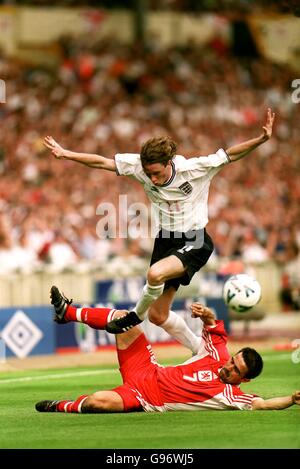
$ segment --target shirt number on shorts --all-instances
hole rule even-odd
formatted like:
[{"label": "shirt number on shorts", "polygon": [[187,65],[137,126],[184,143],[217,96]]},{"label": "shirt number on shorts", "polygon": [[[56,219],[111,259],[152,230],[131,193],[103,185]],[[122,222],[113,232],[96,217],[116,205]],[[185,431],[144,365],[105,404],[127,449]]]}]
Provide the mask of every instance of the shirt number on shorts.
[{"label": "shirt number on shorts", "polygon": [[188,252],[194,248],[194,245],[186,245],[181,248],[182,249],[177,250],[177,252],[184,254],[186,252]]}]

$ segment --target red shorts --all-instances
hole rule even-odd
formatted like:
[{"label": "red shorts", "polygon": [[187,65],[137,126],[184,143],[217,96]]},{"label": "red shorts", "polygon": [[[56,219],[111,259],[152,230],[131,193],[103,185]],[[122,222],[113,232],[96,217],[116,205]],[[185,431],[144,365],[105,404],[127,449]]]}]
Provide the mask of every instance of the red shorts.
[{"label": "red shorts", "polygon": [[[124,404],[124,410],[128,412],[141,410],[143,409],[139,399],[138,400],[137,395],[145,396],[151,400],[152,394],[152,385],[156,383],[156,376],[157,364],[151,346],[143,333],[125,350],[118,350],[118,358],[120,366],[120,371],[124,384],[112,390],[116,392],[121,396]],[[154,391],[154,397],[156,394],[155,389]],[[154,398],[155,402],[158,399]]]}]

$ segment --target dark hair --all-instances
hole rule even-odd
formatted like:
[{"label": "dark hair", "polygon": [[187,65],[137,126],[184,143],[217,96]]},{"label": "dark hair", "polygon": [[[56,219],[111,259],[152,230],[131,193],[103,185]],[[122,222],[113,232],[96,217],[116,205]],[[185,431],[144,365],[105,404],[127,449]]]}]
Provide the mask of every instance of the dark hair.
[{"label": "dark hair", "polygon": [[261,356],[255,349],[248,347],[246,347],[241,349],[238,353],[242,352],[241,353],[247,367],[248,371],[244,377],[244,378],[248,379],[252,379],[258,376],[261,372],[263,368],[263,361]]},{"label": "dark hair", "polygon": [[166,136],[167,137],[154,137],[150,139],[143,143],[140,154],[142,166],[149,164],[160,163],[164,164],[166,166],[168,162],[173,158],[177,149],[177,145],[170,137]]}]

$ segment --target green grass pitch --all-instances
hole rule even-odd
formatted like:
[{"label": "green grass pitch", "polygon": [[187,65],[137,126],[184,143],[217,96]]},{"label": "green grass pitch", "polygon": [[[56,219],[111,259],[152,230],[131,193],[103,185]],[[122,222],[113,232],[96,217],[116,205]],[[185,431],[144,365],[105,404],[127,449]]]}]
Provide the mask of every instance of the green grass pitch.
[{"label": "green grass pitch", "polygon": [[[210,411],[165,413],[99,414],[84,415],[57,413],[42,414],[35,411],[34,404],[41,399],[75,398],[82,394],[89,393],[102,389],[109,389],[121,383],[118,371],[107,367],[97,367],[4,373],[0,373],[0,448],[52,449],[57,448],[99,448],[155,448],[160,449],[183,448],[300,448],[300,407],[296,406],[280,411]],[[243,389],[256,393],[266,398],[290,394],[300,387],[300,365],[292,362],[290,353],[266,352],[263,356],[265,360],[265,367],[262,376],[250,383],[244,385]]]}]

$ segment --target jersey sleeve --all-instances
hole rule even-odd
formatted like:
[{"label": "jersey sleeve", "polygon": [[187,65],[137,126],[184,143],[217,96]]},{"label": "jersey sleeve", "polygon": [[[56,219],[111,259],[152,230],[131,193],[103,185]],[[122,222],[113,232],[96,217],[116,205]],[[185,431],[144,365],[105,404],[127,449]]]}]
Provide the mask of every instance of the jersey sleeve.
[{"label": "jersey sleeve", "polygon": [[137,170],[140,166],[140,155],[138,154],[124,153],[126,154],[116,154],[115,157],[116,169],[117,175],[120,175],[136,177]]},{"label": "jersey sleeve", "polygon": [[202,344],[207,353],[208,353],[215,359],[219,361],[228,360],[230,357],[227,347],[227,334],[225,330],[223,321],[219,320],[216,320],[216,326],[203,326],[202,333]]},{"label": "jersey sleeve", "polygon": [[230,158],[229,157],[224,149],[219,149],[216,153],[205,156],[201,156],[192,158],[187,161],[187,168],[191,176],[198,177],[202,175],[208,175],[212,177],[219,171],[222,167],[230,162]]},{"label": "jersey sleeve", "polygon": [[258,395],[245,393],[238,387],[227,384],[224,389],[223,393],[217,397],[226,409],[230,410],[252,410],[252,404],[254,399],[259,397]]}]

